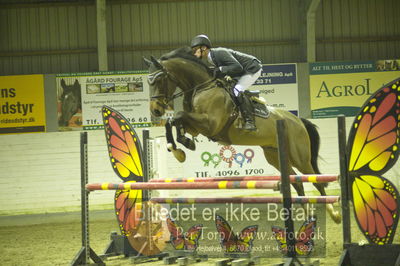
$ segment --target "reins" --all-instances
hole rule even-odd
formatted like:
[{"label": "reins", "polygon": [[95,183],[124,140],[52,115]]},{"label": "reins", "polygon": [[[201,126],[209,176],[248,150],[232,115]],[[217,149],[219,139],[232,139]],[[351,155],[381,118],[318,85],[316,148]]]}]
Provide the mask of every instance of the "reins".
[{"label": "reins", "polygon": [[[152,96],[151,95],[151,99],[165,98],[165,102],[164,104],[166,105],[175,99],[185,95],[186,93],[197,92],[198,91],[205,88],[213,82],[216,81],[216,78],[211,78],[211,79],[205,81],[205,82],[201,83],[190,89],[185,91],[181,90],[180,92],[176,93],[170,97],[167,97],[166,93],[158,95]],[[153,72],[152,77],[149,77],[149,82],[150,84],[154,84],[157,78],[163,73],[165,74],[164,80],[169,78],[172,82],[178,85],[178,80],[169,72],[164,70],[164,69],[154,73]],[[192,98],[195,94],[196,93],[192,93]],[[165,87],[163,83],[163,86],[165,89],[166,85]]]}]

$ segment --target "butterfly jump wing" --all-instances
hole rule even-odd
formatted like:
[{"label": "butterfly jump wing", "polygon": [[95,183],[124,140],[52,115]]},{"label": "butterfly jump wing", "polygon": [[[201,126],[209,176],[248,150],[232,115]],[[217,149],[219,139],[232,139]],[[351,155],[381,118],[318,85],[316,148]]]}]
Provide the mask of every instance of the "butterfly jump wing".
[{"label": "butterfly jump wing", "polygon": [[232,230],[229,224],[222,216],[218,215],[216,215],[215,219],[216,227],[220,237],[220,243],[224,251],[228,253],[231,252],[236,252],[238,239],[234,232]]},{"label": "butterfly jump wing", "polygon": [[[109,107],[103,106],[102,110],[104,126],[110,161],[114,171],[124,182],[143,182],[143,169],[141,145],[138,137],[132,127],[120,113]],[[117,190],[115,196],[115,207],[117,218],[122,234],[129,236],[131,231],[136,228],[140,221],[142,208],[142,190]]]},{"label": "butterfly jump wing", "polygon": [[[307,256],[312,250],[314,245],[313,238],[315,230],[316,225],[316,221],[313,217],[304,222],[297,233],[295,245],[295,249],[297,254]],[[275,238],[279,245],[280,249],[283,254],[286,254],[288,248],[286,240],[286,229],[276,226],[272,226],[272,231]]]},{"label": "butterfly jump wing", "polygon": [[172,246],[177,250],[184,250],[185,246],[185,241],[183,232],[183,228],[178,225],[172,218],[168,217],[167,218],[167,226],[170,233],[170,241]]},{"label": "butterfly jump wing", "polygon": [[372,95],[362,108],[360,113],[356,118],[349,133],[348,150],[348,161],[349,177],[352,183],[352,190],[354,209],[356,219],[361,230],[370,243],[381,244],[387,244],[392,243],[396,227],[398,222],[399,194],[397,190],[393,184],[381,175],[390,169],[397,161],[399,154],[400,112],[400,80],[398,79],[384,86]]},{"label": "butterfly jump wing", "polygon": [[237,235],[233,232],[231,227],[227,221],[220,215],[216,215],[215,219],[217,230],[220,236],[220,243],[222,247],[226,253],[231,253],[235,252],[242,253],[247,253],[251,251],[252,245],[257,233],[258,227],[257,225],[249,226],[245,228]]},{"label": "butterfly jump wing", "polygon": [[392,243],[395,231],[398,221],[398,213],[399,205],[398,200],[399,196],[397,191],[392,183],[386,179],[380,176],[368,175],[361,175],[356,177],[352,185],[352,190],[355,216],[361,230],[369,241],[370,243],[381,244],[387,244]]},{"label": "butterfly jump wing", "polygon": [[[117,190],[115,196],[115,208],[118,222],[122,234],[128,236],[131,234],[131,230],[135,229],[140,222],[141,215],[142,211],[142,205],[141,198],[142,200],[141,190]],[[127,182],[133,182],[132,180]]]},{"label": "butterfly jump wing", "polygon": [[178,225],[179,224],[170,217],[167,217],[167,226],[170,233],[170,241],[172,246],[177,250],[196,250],[198,246],[198,241],[201,235],[202,230],[203,226],[201,225],[195,225],[190,228],[187,233],[184,232],[182,227]]},{"label": "butterfly jump wing", "polygon": [[279,247],[282,253],[285,254],[287,253],[286,233],[285,229],[282,228],[277,226],[272,226],[271,230],[272,228],[273,235],[278,243],[279,245]]},{"label": "butterfly jump wing", "polygon": [[314,246],[314,242],[313,240],[316,224],[316,220],[313,218],[309,218],[311,219],[306,220],[300,228],[298,232],[295,247],[297,254],[306,256],[309,255],[312,250]]},{"label": "butterfly jump wing", "polygon": [[185,249],[188,250],[196,250],[199,244],[198,241],[201,236],[203,226],[201,225],[195,225],[190,228],[189,229],[185,235]]},{"label": "butterfly jump wing", "polygon": [[245,228],[241,231],[238,237],[237,246],[237,250],[238,248],[239,252],[250,252],[252,248],[253,244],[253,242],[257,234],[258,229],[258,225],[253,225]]},{"label": "butterfly jump wing", "polygon": [[132,127],[128,122],[128,120],[117,111],[107,106],[103,106],[102,111],[103,115],[103,119],[107,142],[110,161],[116,174],[124,181],[133,180],[139,182],[143,182],[143,172],[142,151],[140,141]]}]

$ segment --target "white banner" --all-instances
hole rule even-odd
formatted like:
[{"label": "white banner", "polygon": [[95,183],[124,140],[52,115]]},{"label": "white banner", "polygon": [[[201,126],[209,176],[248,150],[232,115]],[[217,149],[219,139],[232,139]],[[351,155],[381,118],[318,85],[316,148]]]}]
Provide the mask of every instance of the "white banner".
[{"label": "white banner", "polygon": [[[123,71],[117,72],[103,72],[83,73],[57,74],[57,83],[59,102],[59,116],[68,122],[63,121],[64,125],[60,122],[61,126],[81,128],[85,130],[98,129],[103,128],[103,123],[101,111],[102,106],[106,105],[122,113],[127,119],[133,127],[146,127],[151,126],[150,106],[149,105],[149,87],[146,80],[148,75],[143,72]],[[79,100],[79,105],[74,112],[81,115],[75,119],[69,114],[64,112],[69,110],[68,105],[73,106],[73,102],[69,99],[73,96]],[[63,107],[64,105],[68,108]]]},{"label": "white banner", "polygon": [[298,115],[299,104],[298,101],[298,94],[297,71],[296,64],[275,64],[273,65],[263,65],[263,70],[260,77],[250,89],[251,90],[260,90],[260,96],[265,98],[268,105],[274,107],[292,112],[296,115]]},{"label": "white banner", "polygon": [[123,114],[132,126],[137,127],[149,126],[151,122],[149,102],[149,90],[145,74],[123,74],[115,75],[104,75],[81,77],[82,95],[82,101],[83,125],[84,129],[96,129],[103,125],[101,111],[101,107],[104,105],[111,107]]},{"label": "white banner", "polygon": [[268,164],[260,147],[256,146],[240,146],[236,145],[224,146],[216,143],[203,136],[199,135],[195,140],[196,146],[196,151],[186,151],[186,159],[184,169],[184,177],[195,177],[199,178],[206,177],[218,177],[241,176],[274,175],[280,174],[277,170]]}]

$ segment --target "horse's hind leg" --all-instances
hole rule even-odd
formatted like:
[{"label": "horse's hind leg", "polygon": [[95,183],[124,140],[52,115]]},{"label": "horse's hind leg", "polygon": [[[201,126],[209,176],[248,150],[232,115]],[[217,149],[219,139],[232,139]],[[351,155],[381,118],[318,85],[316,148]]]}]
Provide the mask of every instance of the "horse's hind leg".
[{"label": "horse's hind leg", "polygon": [[[299,166],[300,167],[296,167],[301,173],[306,174],[321,174],[316,171],[313,168],[310,161],[306,162],[302,162]],[[326,206],[327,211],[330,216],[335,223],[340,223],[341,221],[341,216],[339,211],[335,211],[335,210],[332,203],[327,203]],[[314,187],[316,187],[318,191],[319,191],[321,196],[326,196],[325,186],[326,187],[327,187],[327,183],[313,183]]]},{"label": "horse's hind leg", "polygon": [[[279,161],[278,152],[276,148],[263,148],[265,157],[269,163],[273,166],[278,170],[280,170],[279,167]],[[294,188],[299,196],[305,196],[304,187],[302,182],[298,182],[294,183],[290,183]],[[295,175],[296,173],[292,167],[290,163],[289,164],[289,175]],[[309,208],[305,208],[304,204],[301,204],[307,217],[310,214],[306,213],[308,209]]]},{"label": "horse's hind leg", "polygon": [[[276,148],[262,147],[264,152],[264,155],[268,162],[268,163],[274,167],[279,171],[280,171],[279,164],[279,156],[278,151]],[[302,183],[292,183],[292,185],[295,189],[298,195],[301,196],[305,196],[304,188]],[[289,165],[289,175],[294,175],[296,174],[291,165]]]}]

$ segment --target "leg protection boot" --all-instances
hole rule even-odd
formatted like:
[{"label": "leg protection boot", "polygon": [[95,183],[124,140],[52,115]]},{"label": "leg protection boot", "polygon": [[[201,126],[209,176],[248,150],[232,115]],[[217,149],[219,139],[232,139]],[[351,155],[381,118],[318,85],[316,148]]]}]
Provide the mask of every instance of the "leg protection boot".
[{"label": "leg protection boot", "polygon": [[255,131],[256,129],[254,118],[252,112],[252,107],[250,99],[246,96],[244,92],[240,92],[238,96],[238,98],[239,108],[243,118],[244,122],[243,129],[247,130],[248,131]]}]

